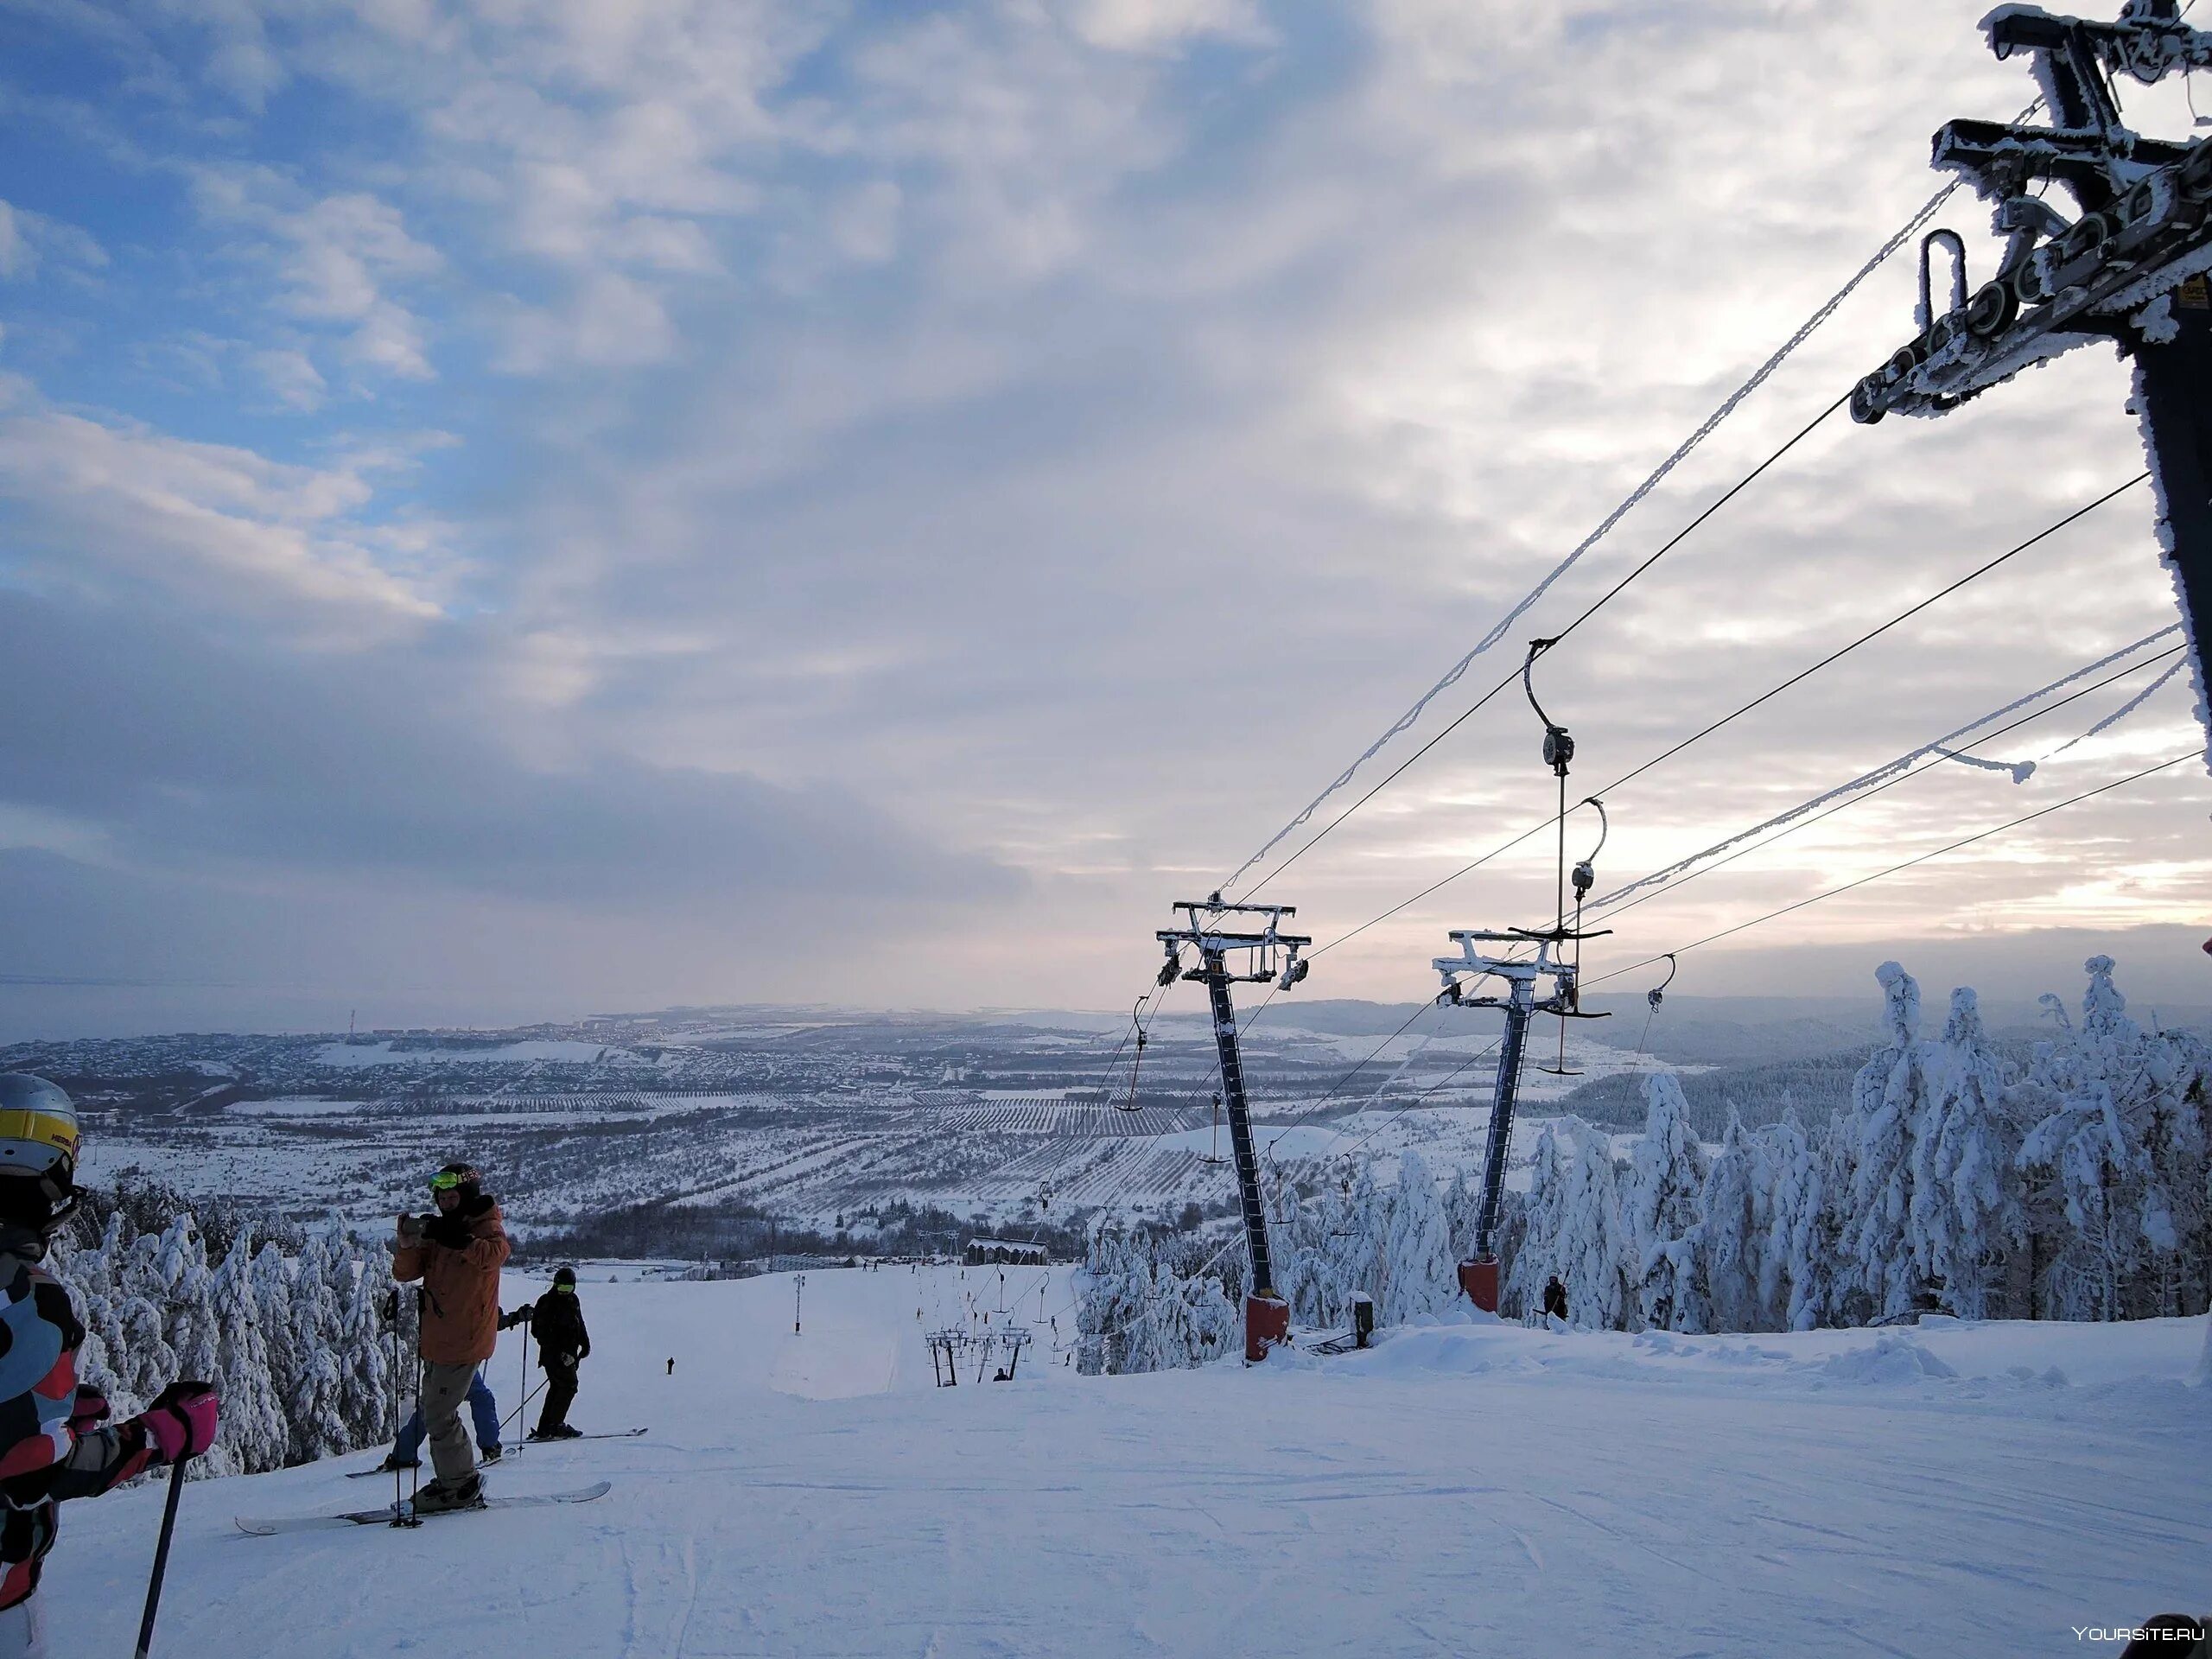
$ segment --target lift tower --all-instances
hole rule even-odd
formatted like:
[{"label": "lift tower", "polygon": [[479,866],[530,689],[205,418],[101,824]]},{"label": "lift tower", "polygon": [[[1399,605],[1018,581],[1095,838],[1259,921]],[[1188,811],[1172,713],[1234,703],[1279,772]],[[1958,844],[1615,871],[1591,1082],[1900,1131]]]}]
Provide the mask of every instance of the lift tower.
[{"label": "lift tower", "polygon": [[[2200,717],[2212,741],[2204,654],[2212,634],[2212,138],[2181,143],[2141,137],[2124,124],[2112,83],[2120,73],[2152,85],[2172,73],[2212,67],[2212,35],[2183,23],[2178,0],[2128,0],[2113,22],[2053,16],[2031,4],[1999,5],[1981,24],[1997,58],[2031,54],[2052,126],[1954,119],[1933,137],[1933,166],[1957,174],[1994,207],[1994,230],[2009,238],[1990,279],[1968,294],[1964,244],[1952,231],[1936,230],[1922,243],[1920,333],[1857,385],[1850,404],[1854,420],[1871,424],[1890,412],[1938,416],[2026,368],[2095,340],[2113,340],[2135,366],[2135,399],[2158,493],[2159,537],[2188,625]],[[1929,260],[1939,244],[1951,257],[1948,308],[1938,311]],[[2079,212],[2071,221],[2031,189],[2053,181],[2069,191]]]},{"label": "lift tower", "polygon": [[[1288,1306],[1274,1290],[1266,1224],[1230,986],[1239,982],[1272,982],[1285,990],[1305,978],[1311,963],[1300,954],[1312,939],[1281,932],[1281,923],[1295,914],[1295,906],[1225,904],[1217,891],[1204,901],[1179,901],[1173,907],[1185,913],[1185,926],[1156,932],[1167,954],[1159,981],[1164,988],[1179,977],[1204,982],[1208,991],[1250,1265],[1250,1278],[1245,1303],[1246,1358],[1250,1363],[1264,1359],[1268,1345],[1288,1339]],[[1181,954],[1186,947],[1197,950],[1197,965],[1185,967]],[[1233,953],[1239,958],[1234,970],[1229,960]]]},{"label": "lift tower", "polygon": [[[1459,1264],[1462,1289],[1483,1310],[1495,1313],[1498,1305],[1498,1268],[1494,1241],[1504,1185],[1508,1149],[1529,1020],[1540,1012],[1567,1019],[1605,1017],[1580,1010],[1578,965],[1555,951],[1599,933],[1556,927],[1541,931],[1518,929],[1499,931],[1455,930],[1449,936],[1459,947],[1459,955],[1433,959],[1445,988],[1438,1001],[1459,1007],[1502,1008],[1505,1014],[1484,1156],[1484,1181],[1472,1258]],[[1535,947],[1534,957],[1491,954],[1477,950],[1484,944]],[[1468,990],[1493,977],[1504,982],[1504,995],[1473,996]],[[1548,992],[1539,999],[1538,981],[1549,981]]]}]

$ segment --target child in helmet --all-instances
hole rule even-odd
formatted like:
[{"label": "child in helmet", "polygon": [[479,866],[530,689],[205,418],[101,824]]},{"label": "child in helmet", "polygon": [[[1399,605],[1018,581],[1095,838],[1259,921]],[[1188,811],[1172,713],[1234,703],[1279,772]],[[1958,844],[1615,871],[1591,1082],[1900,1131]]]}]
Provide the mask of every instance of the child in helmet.
[{"label": "child in helmet", "polygon": [[80,1138],[73,1104],[59,1086],[28,1073],[0,1074],[0,1320],[6,1341],[0,1344],[0,1659],[39,1652],[31,1602],[42,1560],[55,1541],[59,1502],[101,1494],[153,1465],[173,1463],[206,1452],[218,1431],[219,1403],[214,1391],[200,1382],[174,1382],[139,1415],[115,1424],[99,1390],[76,1383],[75,1357],[85,1334],[66,1290],[42,1265],[51,1238],[75,1207],[74,1165]]},{"label": "child in helmet", "polygon": [[511,1250],[496,1199],[483,1191],[474,1166],[456,1161],[444,1166],[430,1181],[437,1212],[426,1217],[403,1215],[397,1221],[392,1274],[400,1282],[423,1282],[419,1351],[423,1364],[421,1403],[436,1478],[416,1494],[416,1509],[423,1513],[477,1506],[483,1501],[482,1484],[460,1413],[479,1366],[495,1351],[499,1318],[499,1274]]}]

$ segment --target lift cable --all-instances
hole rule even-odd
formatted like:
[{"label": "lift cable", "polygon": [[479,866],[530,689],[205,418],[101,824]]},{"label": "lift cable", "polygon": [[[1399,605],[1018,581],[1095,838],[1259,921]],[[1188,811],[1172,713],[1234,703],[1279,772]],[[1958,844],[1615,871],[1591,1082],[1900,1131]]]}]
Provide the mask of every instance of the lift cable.
[{"label": "lift cable", "polygon": [[[1777,833],[1755,844],[1740,846],[1713,862],[1692,869],[1660,888],[1645,891],[1624,903],[1614,915],[1623,914],[1752,853],[1759,851],[1895,786],[1938,769],[1931,766],[1897,774],[1856,794],[1851,795],[1809,817],[1793,818]],[[2183,657],[2186,646],[2179,645],[2140,663],[2132,664],[2104,679],[2075,692],[2046,709],[2035,710],[1988,736],[1987,741],[2001,737],[2082,696],[2090,695],[2123,677],[2170,657]],[[2104,729],[2140,702],[2139,698],[2092,728],[2092,732]],[[2061,750],[2082,740],[2078,738],[2061,746]],[[2157,683],[2163,683],[2167,676],[2162,676]],[[1611,905],[1611,895],[1605,902]]]},{"label": "lift cable", "polygon": [[[2178,623],[2158,630],[1866,772],[1650,874],[1588,901],[1592,911],[1611,906],[1647,888],[1669,886],[1696,866],[1764,833],[1788,824],[1847,797],[1862,797],[1899,780],[1930,756],[2012,772],[2017,782],[2024,782],[2040,761],[2009,766],[1959,752],[1955,746],[1971,736],[1976,746],[1985,745],[2118,679],[2177,654],[2182,645],[2126,665],[2103,679],[2048,704],[1998,730],[1974,736],[1983,728],[2182,631]],[[2051,752],[2055,755],[2124,718],[2171,677],[2171,667],[2138,696],[2088,731]]]},{"label": "lift cable", "polygon": [[[1827,407],[1701,512],[1677,534],[1643,560],[1551,638],[1553,644],[1564,639],[1676,547],[1747,486],[1788,454],[1790,450],[1848,403],[1849,393]],[[1500,680],[1253,886],[1243,896],[1249,899],[1397,779],[1484,707],[1523,676],[1517,667]],[[1516,620],[1528,607],[1524,603],[1507,620]],[[1283,833],[1311,816],[1313,806]]]},{"label": "lift cable", "polygon": [[1225,892],[1287,837],[1307,823],[1323,802],[1351,783],[1361,766],[1419,721],[1432,702],[1461,678],[1475,659],[1503,639],[1529,609],[1726,420],[1751,393],[1764,383],[1849,297],[1878,269],[1931,219],[1960,187],[1960,180],[1948,181],[1902,225],[1856,272],[1763,363],[1624,499],[1470,650],[1312,802],[1237,868],[1219,888]]},{"label": "lift cable", "polygon": [[[1624,785],[1786,690],[1792,688],[1907,620],[2051,537],[2149,478],[2146,471],[2088,503],[1847,644],[1618,778],[1592,794],[1608,798]],[[1508,851],[1554,827],[1549,817],[1402,901],[1307,953],[1309,959],[1330,950],[1429,897]]]},{"label": "lift cable", "polygon": [[1834,897],[1847,893],[2169,769],[2201,754],[2195,751],[2168,759],[2041,809],[1967,836],[1895,865],[1715,932],[1586,982],[1590,986],[1626,975],[1665,959],[1668,955],[1678,956]]}]

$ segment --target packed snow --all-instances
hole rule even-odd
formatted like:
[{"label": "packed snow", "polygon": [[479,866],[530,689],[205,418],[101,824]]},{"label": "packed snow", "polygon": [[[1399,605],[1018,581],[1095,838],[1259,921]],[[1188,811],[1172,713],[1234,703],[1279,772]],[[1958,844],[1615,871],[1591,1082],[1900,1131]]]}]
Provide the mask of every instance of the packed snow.
[{"label": "packed snow", "polygon": [[[613,1493],[591,1505],[439,1518],[410,1533],[380,1528],[245,1538],[232,1517],[301,1515],[373,1503],[386,1483],[343,1479],[375,1453],[187,1488],[155,1647],[167,1659],[419,1651],[570,1656],[1295,1654],[1732,1655],[2077,1651],[2074,1627],[2126,1625],[2162,1609],[2212,1609],[2212,1522],[2202,1486],[2212,1387],[2189,1387],[2208,1341],[2202,1318],[2094,1325],[1928,1320],[1915,1327],[1727,1337],[1530,1330],[1466,1315],[1388,1332],[1371,1352],[1089,1379],[1065,1365],[1072,1293],[1065,1271],[893,1268],[713,1282],[583,1281],[594,1346],[572,1421],[586,1431],[647,1426],[644,1439],[525,1446],[489,1476],[498,1493],[547,1492],[608,1478]],[[129,1650],[162,1497],[152,1484],[70,1507],[40,1596],[57,1656]],[[983,1328],[1024,1321],[1037,1337],[1014,1381],[934,1388],[925,1331]],[[487,1373],[510,1412],[521,1357],[510,1335]],[[509,1306],[542,1287],[511,1274]]]}]

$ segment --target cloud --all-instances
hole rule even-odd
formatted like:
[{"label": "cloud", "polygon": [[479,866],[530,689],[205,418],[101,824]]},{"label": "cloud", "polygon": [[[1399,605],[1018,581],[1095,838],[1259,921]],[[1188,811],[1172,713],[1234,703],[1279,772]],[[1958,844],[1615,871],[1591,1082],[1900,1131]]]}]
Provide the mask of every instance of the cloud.
[{"label": "cloud", "polygon": [[0,199],[0,279],[29,279],[37,275],[45,258],[82,270],[97,270],[110,263],[106,251],[89,232],[67,222],[19,207]]},{"label": "cloud", "polygon": [[[639,866],[706,859],[681,833],[624,830],[610,802],[627,791],[715,825],[788,824],[804,843],[841,815],[807,791],[838,782],[913,837],[1023,871],[1026,919],[1071,941],[1066,974],[1102,1002],[1141,974],[1160,906],[1220,878],[1410,702],[1929,195],[1924,133],[1953,114],[2009,115],[2029,96],[2020,66],[1990,60],[1964,0],[1550,8],[1395,0],[1363,10],[1150,0],[915,9],[795,5],[484,6],[416,3],[291,12],[264,39],[287,85],[331,104],[333,133],[148,98],[135,132],[197,180],[205,219],[179,231],[181,262],[249,315],[255,372],[294,411],[281,438],[214,429],[219,407],[35,408],[7,474],[38,535],[15,543],[42,593],[162,582],[204,626],[270,614],[289,647],[365,634],[387,675],[435,684],[437,704],[363,680],[409,719],[479,728],[422,785],[443,797],[487,767],[501,823],[541,811]],[[1831,423],[1546,658],[1541,690],[1583,744],[1574,785],[1596,788],[2139,467],[2121,373],[2087,351],[1936,423]],[[1629,879],[1898,753],[2171,616],[2140,499],[2124,499],[1621,791],[1602,878]],[[1793,946],[2172,918],[2205,879],[2202,780],[2177,772],[1745,937]],[[1669,948],[2088,785],[2191,737],[2173,689],[2022,787],[1950,766],[1634,913],[1608,950]],[[1325,935],[1362,921],[1547,817],[1535,721],[1510,685],[1276,884]],[[1909,250],[1525,621],[1529,636],[1563,626],[1901,340],[1912,302]],[[1503,857],[1323,959],[1332,989],[1414,995],[1444,928],[1548,915],[1553,871],[1534,847]],[[363,881],[371,843],[424,849],[376,880],[455,879],[512,903],[453,810],[426,828],[313,769],[360,844],[297,804],[238,817]],[[928,958],[979,997],[1023,995],[1007,914],[980,903],[930,935]],[[388,471],[361,459],[384,422],[461,433],[467,461]],[[150,859],[168,833],[194,859],[258,856],[200,828],[111,807]],[[1516,633],[1382,764],[1390,766],[1516,667]],[[541,833],[517,843],[529,887],[584,868]],[[82,319],[85,340],[137,327],[120,304]],[[2147,131],[2177,128],[2146,91],[2129,106]],[[188,88],[207,67],[161,36]],[[1960,205],[1977,271],[1994,247]]]},{"label": "cloud", "polygon": [[[444,893],[460,907],[488,899],[595,913],[639,907],[689,925],[812,908],[982,899],[1014,892],[1015,876],[986,860],[934,848],[844,787],[778,785],[741,772],[662,765],[579,746],[554,761],[528,763],[493,734],[504,717],[463,641],[449,637],[337,656],[217,644],[130,607],[89,610],[0,591],[0,652],[18,689],[0,746],[16,836],[30,845],[55,845],[38,815],[103,850],[114,867],[249,885],[311,878],[410,884]],[[89,680],[70,670],[96,652],[105,668]]]},{"label": "cloud", "polygon": [[1255,7],[1243,0],[1080,0],[1070,9],[1077,31],[1092,45],[1123,51],[1161,51],[1209,35],[1250,44],[1271,38]]},{"label": "cloud", "polygon": [[16,527],[9,558],[19,578],[48,587],[120,593],[143,582],[218,615],[245,615],[309,636],[362,639],[413,628],[441,614],[441,601],[459,573],[459,562],[403,518],[379,518],[372,475],[386,458],[367,454],[351,463],[318,468],[276,463],[240,447],[186,442],[125,421],[102,422],[54,408],[19,381],[0,410],[0,496]]},{"label": "cloud", "polygon": [[286,407],[303,412],[312,412],[321,408],[327,398],[327,385],[306,353],[296,349],[269,349],[252,353],[251,365],[270,392]]},{"label": "cloud", "polygon": [[310,199],[293,181],[266,168],[226,165],[196,168],[192,174],[193,194],[202,214],[220,226],[257,232],[264,239],[261,250],[277,281],[276,306],[300,323],[329,325],[346,331],[340,352],[347,362],[397,378],[424,380],[435,378],[425,348],[425,326],[416,314],[393,296],[396,290],[438,273],[444,263],[437,251],[409,233],[401,211],[373,194],[353,190]]}]

